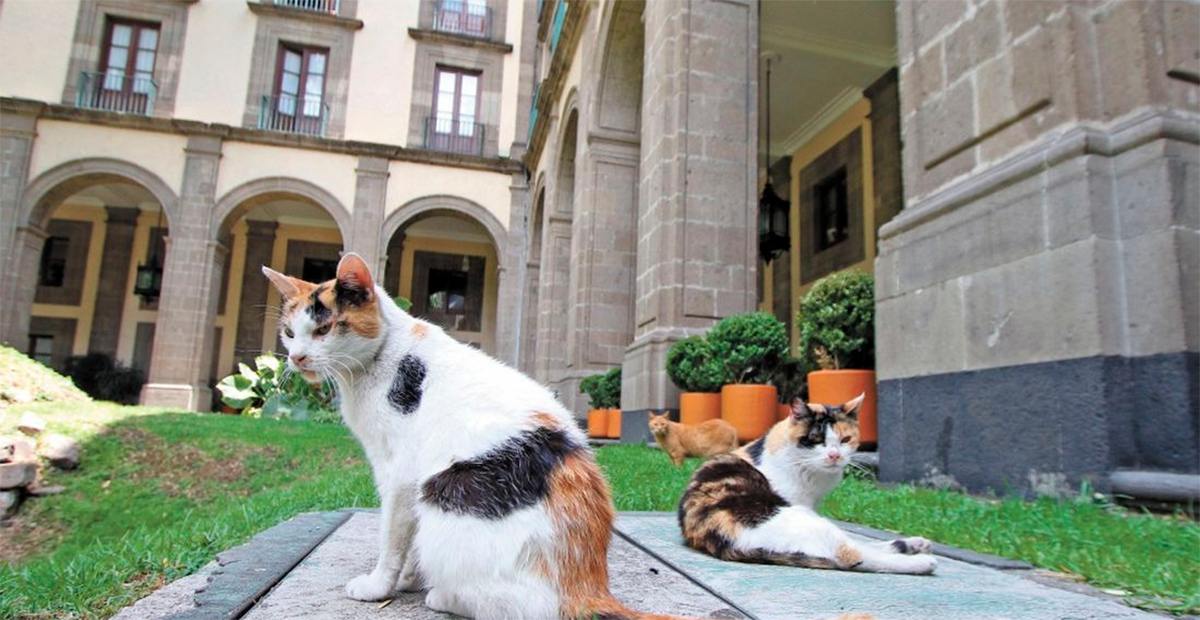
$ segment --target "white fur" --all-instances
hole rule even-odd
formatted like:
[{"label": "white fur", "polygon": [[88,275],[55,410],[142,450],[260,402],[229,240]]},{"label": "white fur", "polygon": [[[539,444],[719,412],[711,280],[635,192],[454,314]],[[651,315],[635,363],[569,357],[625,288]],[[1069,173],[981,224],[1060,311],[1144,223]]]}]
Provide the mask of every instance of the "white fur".
[{"label": "white fur", "polygon": [[[802,553],[816,558],[835,559],[840,547],[846,546],[862,554],[862,563],[851,569],[860,571],[917,574],[932,574],[938,561],[931,555],[901,555],[888,543],[865,545],[854,542],[835,524],[817,514],[817,508],[824,497],[840,483],[854,450],[849,444],[843,444],[831,424],[826,430],[825,445],[805,448],[787,441],[774,452],[764,450],[758,468],[768,480],[773,490],[790,504],[763,524],[742,531],[733,547],[743,551],[762,549],[786,553]],[[904,539],[911,553],[927,553],[930,548],[929,541],[918,537]]]},{"label": "white fur", "polygon": [[[420,485],[455,461],[481,455],[530,426],[533,413],[549,414],[579,446],[587,443],[573,418],[545,388],[515,370],[470,347],[455,341],[438,327],[413,318],[388,301],[387,292],[377,287],[382,323],[380,338],[371,339],[350,335],[313,337],[313,324],[304,312],[296,312],[288,325],[296,336],[283,339],[292,356],[308,356],[301,368],[334,379],[340,389],[342,417],[363,446],[372,467],[382,506],[380,557],[374,572],[350,580],[345,591],[357,600],[381,600],[400,590],[429,587],[426,603],[431,608],[481,619],[526,618],[557,618],[560,604],[557,586],[530,570],[533,556],[551,557],[556,543],[544,504],[519,510],[498,521],[449,514],[418,502]],[[422,399],[414,412],[404,416],[389,404],[386,397],[401,359],[415,354],[427,367]],[[415,338],[411,330],[419,323],[425,327],[423,338]]]}]

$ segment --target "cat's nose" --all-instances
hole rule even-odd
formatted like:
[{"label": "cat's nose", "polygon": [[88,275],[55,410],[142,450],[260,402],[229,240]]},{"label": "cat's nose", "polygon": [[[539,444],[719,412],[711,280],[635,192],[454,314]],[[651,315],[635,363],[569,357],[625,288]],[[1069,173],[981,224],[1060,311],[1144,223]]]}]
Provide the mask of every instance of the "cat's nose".
[{"label": "cat's nose", "polygon": [[293,364],[299,367],[308,360],[308,355],[301,355],[293,354],[289,356],[289,357]]},{"label": "cat's nose", "polygon": [[840,456],[840,452],[836,450],[829,450],[827,453],[828,459],[836,461]]}]

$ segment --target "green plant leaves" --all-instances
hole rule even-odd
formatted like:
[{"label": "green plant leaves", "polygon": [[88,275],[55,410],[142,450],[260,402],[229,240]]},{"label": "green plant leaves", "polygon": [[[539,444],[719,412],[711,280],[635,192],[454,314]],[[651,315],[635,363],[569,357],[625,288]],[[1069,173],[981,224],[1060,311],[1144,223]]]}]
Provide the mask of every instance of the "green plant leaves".
[{"label": "green plant leaves", "polygon": [[714,393],[719,392],[723,384],[723,363],[713,355],[711,346],[703,335],[695,335],[676,342],[668,352],[666,370],[673,383],[684,392],[699,392]]},{"label": "green plant leaves", "polygon": [[611,409],[620,407],[621,381],[621,367],[613,367],[606,372],[589,376],[583,379],[580,384],[580,390],[588,396],[592,409]]},{"label": "green plant leaves", "polygon": [[326,384],[314,387],[298,374],[288,372],[282,360],[271,353],[254,358],[255,370],[243,363],[239,363],[239,372],[223,378],[216,386],[222,395],[222,401],[226,406],[239,410],[244,416],[274,419],[307,420],[311,419],[323,422],[337,422],[340,418],[333,403],[334,392],[332,386]]},{"label": "green plant leaves", "polygon": [[770,313],[756,312],[732,316],[722,320],[708,333],[707,338],[713,358],[722,364],[722,382],[726,384],[743,383],[765,384],[770,382],[776,367],[786,356],[789,348],[786,327]]},{"label": "green plant leaves", "polygon": [[856,271],[834,273],[817,281],[800,302],[800,311],[797,318],[800,329],[799,343],[801,354],[810,368],[836,369],[841,368],[874,369],[874,284],[872,275]]}]

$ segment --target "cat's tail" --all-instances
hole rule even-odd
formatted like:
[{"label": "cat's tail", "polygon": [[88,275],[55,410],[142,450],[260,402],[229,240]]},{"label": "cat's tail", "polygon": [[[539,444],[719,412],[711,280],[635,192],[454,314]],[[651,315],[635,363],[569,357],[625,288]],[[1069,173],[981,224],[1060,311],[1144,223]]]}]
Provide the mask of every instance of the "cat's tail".
[{"label": "cat's tail", "polygon": [[783,552],[760,549],[743,550],[727,549],[721,555],[721,560],[750,563],[792,566],[817,569],[836,569],[841,568],[832,560],[797,552]]}]

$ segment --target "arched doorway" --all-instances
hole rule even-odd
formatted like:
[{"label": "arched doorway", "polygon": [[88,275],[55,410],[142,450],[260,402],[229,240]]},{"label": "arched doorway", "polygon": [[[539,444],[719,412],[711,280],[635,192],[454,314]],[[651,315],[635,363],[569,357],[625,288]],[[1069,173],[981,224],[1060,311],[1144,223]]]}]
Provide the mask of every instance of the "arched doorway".
[{"label": "arched doorway", "polygon": [[229,250],[219,296],[213,335],[217,350],[211,371],[213,381],[231,372],[238,362],[247,363],[263,352],[280,351],[275,310],[280,304],[279,294],[259,272],[264,265],[281,272],[315,282],[333,279],[344,244],[344,222],[349,219],[345,209],[333,196],[310,184],[294,179],[270,179],[252,182],[232,191],[216,205],[216,236]]},{"label": "arched doorway", "polygon": [[492,213],[476,203],[454,196],[430,196],[409,202],[392,213],[385,222],[386,262],[382,284],[390,293],[406,298],[411,302],[410,313],[442,326],[452,337],[491,354],[496,354],[497,299],[500,284],[499,257],[503,255],[501,240],[506,237],[503,227]]},{"label": "arched doorway", "polygon": [[[157,298],[134,295],[134,279],[138,266],[154,262],[164,265],[168,249],[165,240],[176,202],[176,195],[159,177],[135,165],[111,159],[88,159],[65,163],[41,174],[27,187],[19,211],[20,222],[13,259],[6,267],[4,340],[59,371],[66,372],[78,357],[94,353],[140,370],[144,379],[150,369],[154,329],[157,319]],[[105,394],[108,398],[136,400],[136,385],[129,394]]]}]

